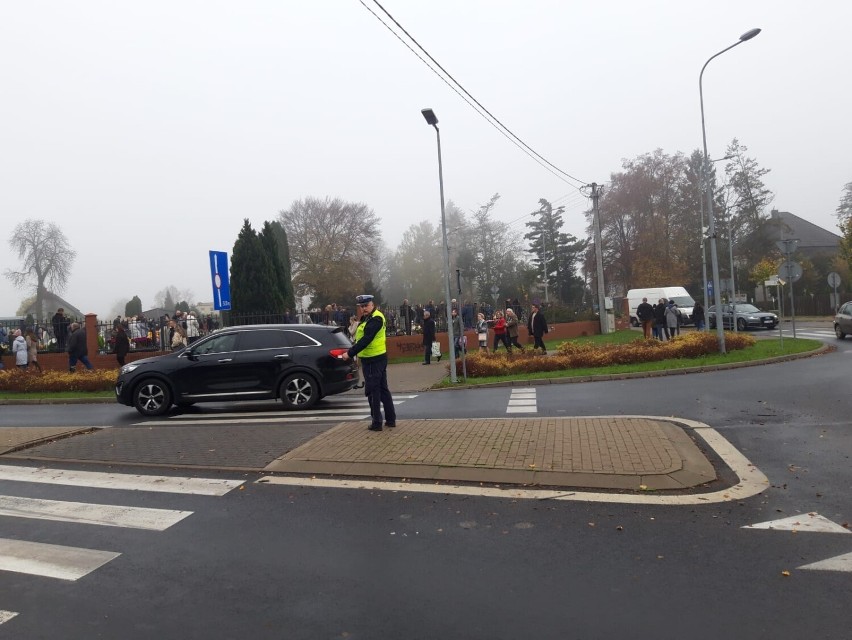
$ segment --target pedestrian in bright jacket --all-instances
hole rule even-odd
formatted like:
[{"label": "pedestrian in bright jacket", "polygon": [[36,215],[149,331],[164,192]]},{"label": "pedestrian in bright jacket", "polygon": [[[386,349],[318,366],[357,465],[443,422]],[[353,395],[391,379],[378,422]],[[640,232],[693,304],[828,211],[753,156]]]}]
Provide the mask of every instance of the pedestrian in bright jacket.
[{"label": "pedestrian in bright jacket", "polygon": [[494,339],[492,352],[496,354],[499,344],[502,342],[505,346],[508,352],[511,353],[511,346],[508,338],[506,321],[501,311],[496,311],[492,326],[494,331]]}]

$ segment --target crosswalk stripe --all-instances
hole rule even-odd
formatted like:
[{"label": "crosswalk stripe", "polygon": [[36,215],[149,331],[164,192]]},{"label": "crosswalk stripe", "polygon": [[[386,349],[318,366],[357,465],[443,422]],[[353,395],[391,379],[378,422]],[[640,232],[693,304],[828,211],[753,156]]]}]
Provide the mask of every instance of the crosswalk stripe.
[{"label": "crosswalk stripe", "polygon": [[120,553],[9,539],[0,539],[0,570],[60,579],[68,581],[75,581],[121,555]]},{"label": "crosswalk stripe", "polygon": [[59,501],[8,496],[0,496],[0,516],[4,516],[108,526],[160,531],[165,530],[193,513],[192,511],[183,511],[101,504]]},{"label": "crosswalk stripe", "polygon": [[342,415],[338,414],[326,416],[289,417],[271,418],[227,419],[190,419],[170,421],[155,421],[139,423],[139,425],[151,426],[202,425],[212,425],[221,424],[225,422],[230,425],[266,423],[292,423],[296,422],[300,423],[309,422],[336,422],[363,419],[371,416],[363,411],[359,413],[350,415]]},{"label": "crosswalk stripe", "polygon": [[536,389],[527,389],[513,389],[510,394],[510,397],[506,411],[507,414],[518,413],[537,413],[537,400]]},{"label": "crosswalk stripe", "polygon": [[200,478],[126,474],[58,469],[18,466],[0,465],[0,480],[17,481],[78,486],[97,488],[189,494],[197,495],[220,496],[243,484],[244,480],[235,480],[211,478]]},{"label": "crosswalk stripe", "polygon": [[[354,413],[362,413],[369,410],[369,404],[365,402],[361,406],[357,405],[350,407],[343,407],[339,409],[313,410],[293,412],[294,411],[254,412],[250,413],[244,412],[219,413],[211,414],[198,414],[199,418],[237,418],[280,417],[285,417],[308,416],[318,415],[322,416],[339,415],[346,415]],[[192,419],[193,414],[180,414],[168,417],[170,421],[188,420]],[[141,424],[151,424],[149,421]]]},{"label": "crosswalk stripe", "polygon": [[8,611],[4,610],[0,610],[0,624],[7,622],[19,614],[16,612]]},{"label": "crosswalk stripe", "polygon": [[[353,395],[335,395],[333,396],[326,396],[320,401],[323,403],[328,403],[347,402],[352,401]],[[413,399],[418,397],[418,395],[405,395],[393,394],[394,401],[398,400]],[[358,397],[363,396],[363,392],[359,392]]]}]

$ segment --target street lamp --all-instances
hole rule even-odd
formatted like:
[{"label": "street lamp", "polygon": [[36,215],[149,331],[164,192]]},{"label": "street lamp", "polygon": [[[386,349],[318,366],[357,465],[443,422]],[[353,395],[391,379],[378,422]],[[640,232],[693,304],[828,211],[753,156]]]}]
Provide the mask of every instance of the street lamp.
[{"label": "street lamp", "polygon": [[[720,290],[719,285],[719,270],[712,196],[709,185],[705,184],[708,218],[708,233],[710,237],[710,246],[713,278],[714,282],[714,301],[716,317],[717,338],[719,353],[726,353]],[[760,33],[761,29],[755,28],[741,35],[738,41],[713,55],[704,64],[699,75],[699,85],[702,129],[705,175],[710,163],[707,146],[703,94],[703,73],[707,66],[714,58],[746,41],[751,39]]]},{"label": "street lamp", "polygon": [[444,286],[446,305],[446,317],[448,333],[448,342],[450,361],[450,378],[452,383],[457,383],[456,360],[456,355],[451,313],[452,308],[450,288],[449,253],[448,248],[442,168],[440,133],[438,126],[438,120],[432,108],[426,108],[420,110],[428,125],[433,126],[437,135],[438,162],[441,210],[441,221],[443,244],[443,254]]}]

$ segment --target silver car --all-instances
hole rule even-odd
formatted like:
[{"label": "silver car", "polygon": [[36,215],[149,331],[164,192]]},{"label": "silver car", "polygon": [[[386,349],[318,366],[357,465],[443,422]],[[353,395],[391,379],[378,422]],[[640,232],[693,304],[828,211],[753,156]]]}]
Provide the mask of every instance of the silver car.
[{"label": "silver car", "polygon": [[844,339],[847,334],[852,334],[852,302],[845,302],[840,308],[834,320],[834,327],[835,333],[838,339]]},{"label": "silver car", "polygon": [[[736,326],[738,331],[744,331],[749,328],[761,328],[772,329],[776,327],[779,321],[778,316],[770,312],[764,312],[749,303],[739,303],[735,305],[729,304],[722,304],[723,325],[726,329],[734,327],[734,317],[736,313]],[[711,306],[707,311],[710,329],[715,329],[716,323],[715,306]]]}]

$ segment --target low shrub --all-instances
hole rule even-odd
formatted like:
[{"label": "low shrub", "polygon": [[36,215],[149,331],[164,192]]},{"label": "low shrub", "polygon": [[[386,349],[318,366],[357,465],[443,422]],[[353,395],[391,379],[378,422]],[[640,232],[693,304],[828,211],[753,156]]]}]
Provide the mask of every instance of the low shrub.
[{"label": "low shrub", "polygon": [[25,393],[42,392],[96,392],[113,390],[118,374],[118,369],[90,370],[83,370],[73,373],[69,372],[47,371],[40,373],[34,370],[21,370],[17,368],[0,370],[0,391]]},{"label": "low shrub", "polygon": [[[597,344],[567,341],[559,345],[554,355],[549,356],[530,350],[522,352],[490,354],[474,353],[465,358],[468,377],[484,377],[555,371],[569,369],[592,368],[632,364],[678,358],[695,358],[718,353],[716,334],[704,332],[689,332],[665,342],[641,338],[625,344]],[[726,333],[726,350],[742,349],[755,345],[755,337],[741,333]]]}]

